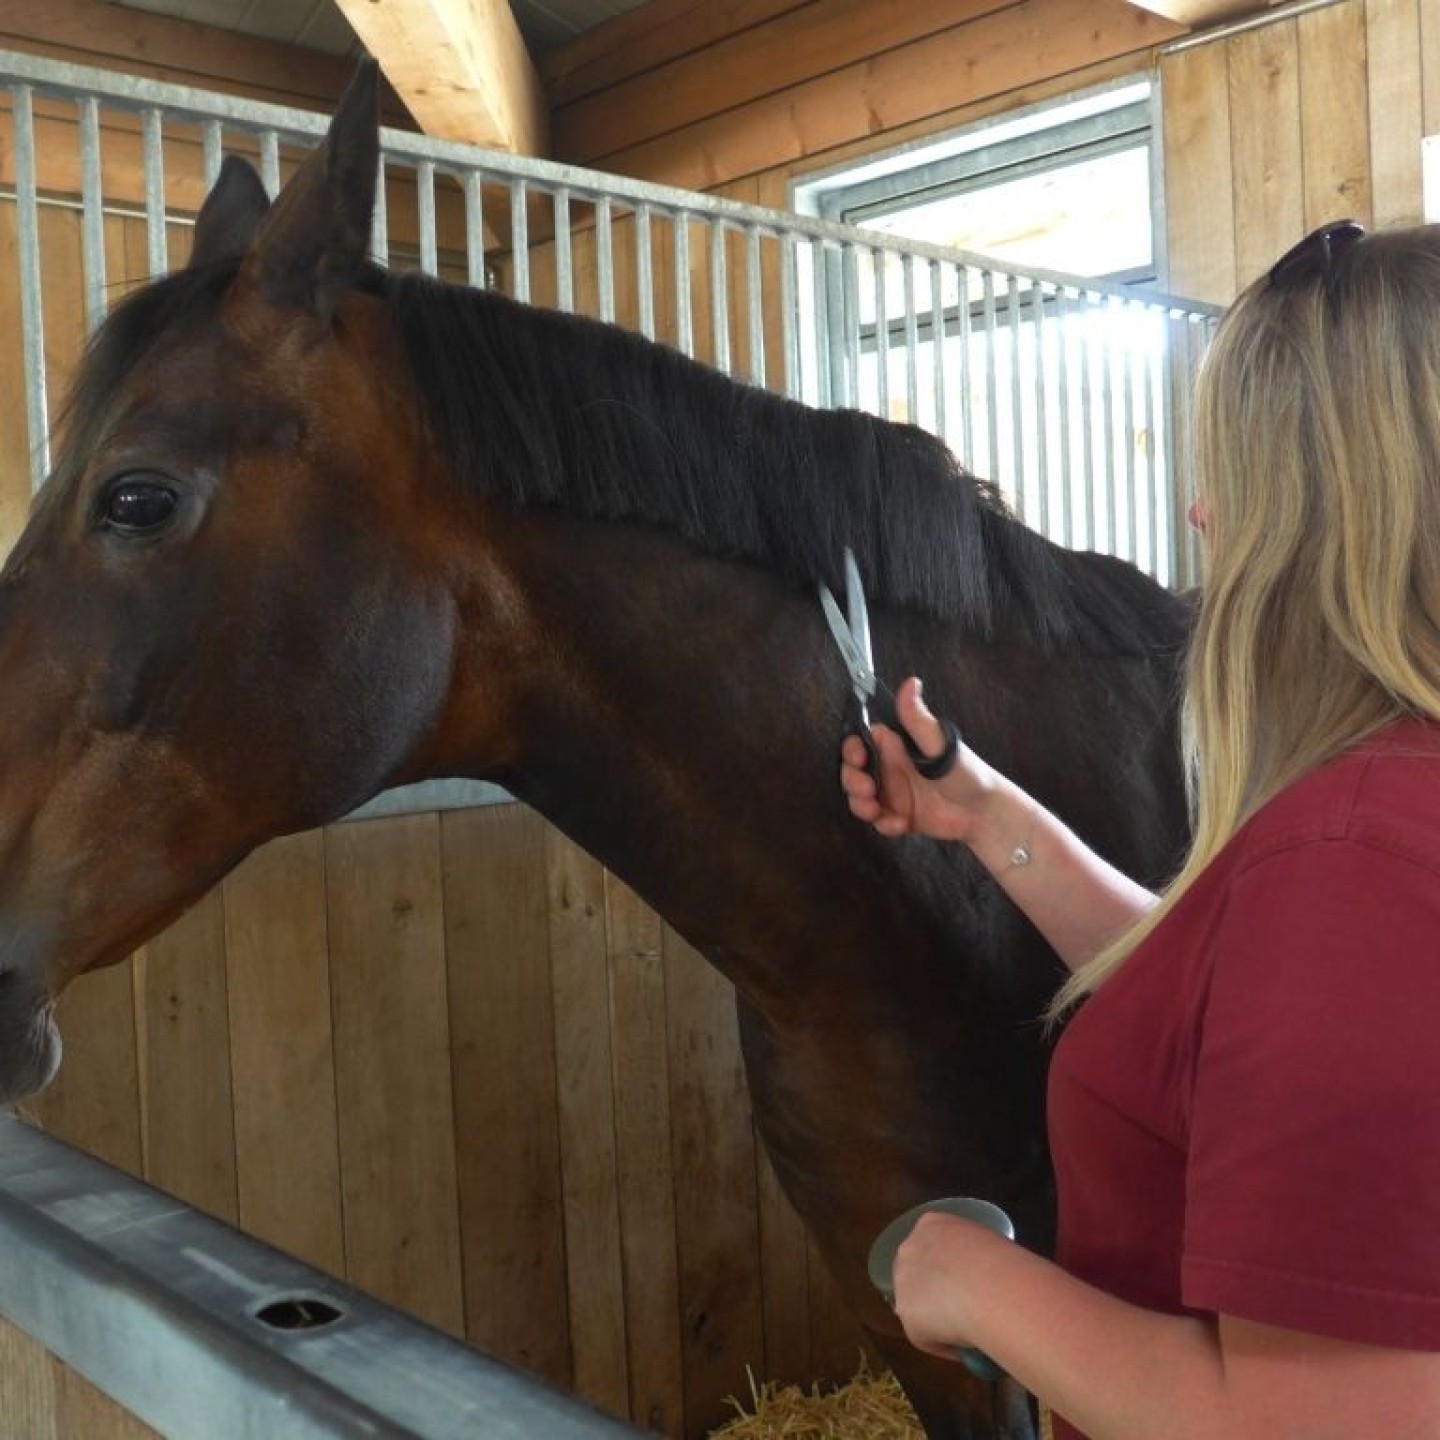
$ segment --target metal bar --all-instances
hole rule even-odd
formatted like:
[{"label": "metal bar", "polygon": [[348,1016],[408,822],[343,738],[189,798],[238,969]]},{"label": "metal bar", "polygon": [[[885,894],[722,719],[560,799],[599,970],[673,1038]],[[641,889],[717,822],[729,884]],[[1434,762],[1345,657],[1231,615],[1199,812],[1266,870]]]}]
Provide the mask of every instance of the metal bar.
[{"label": "metal bar", "polygon": [[690,250],[689,237],[689,215],[682,210],[673,217],[672,226],[677,346],[685,355],[694,356],[693,320],[691,306]]},{"label": "metal bar", "polygon": [[962,442],[964,460],[967,465],[973,467],[974,445],[974,408],[971,390],[972,340],[973,333],[970,294],[970,270],[962,265],[956,265],[958,326],[959,392],[961,404]]},{"label": "metal bar", "polygon": [[919,329],[916,310],[917,300],[915,280],[915,257],[908,255],[902,257],[905,349],[906,363],[906,394],[907,420],[912,424],[919,424],[919,377],[918,373]]},{"label": "metal bar", "polygon": [[388,196],[386,155],[382,152],[377,163],[377,181],[371,231],[370,253],[382,266],[389,263],[388,215]]},{"label": "metal bar", "polygon": [[802,358],[800,352],[798,252],[798,240],[794,235],[786,234],[780,239],[780,296],[784,376],[784,394],[796,400],[802,399]]},{"label": "metal bar", "polygon": [[[1093,392],[1088,334],[1095,314],[1089,296],[1083,293],[1078,297],[1083,308],[1076,318],[1078,349],[1078,366],[1081,379],[1080,390],[1080,459],[1088,545],[1099,549],[1100,541],[1097,532],[1097,512],[1095,490],[1095,442]],[[1108,534],[1103,543],[1109,544]]]},{"label": "metal bar", "polygon": [[851,243],[843,247],[841,253],[841,298],[843,318],[842,339],[845,367],[842,373],[841,403],[856,408],[859,404],[860,324],[858,262],[855,245]]},{"label": "metal bar", "polygon": [[613,247],[613,206],[609,197],[602,197],[596,202],[597,274],[598,304],[599,319],[608,323],[613,322],[616,316]]},{"label": "metal bar", "polygon": [[749,376],[753,384],[763,387],[766,383],[766,351],[764,318],[763,273],[760,232],[751,226],[746,233],[747,279],[746,283],[749,359]]},{"label": "metal bar", "polygon": [[260,136],[261,177],[267,191],[273,197],[277,195],[281,187],[280,155],[279,150],[279,134],[275,128],[266,128]]},{"label": "metal bar", "polygon": [[161,111],[152,108],[145,111],[143,121],[143,157],[145,192],[147,256],[150,277],[155,278],[164,274],[169,270],[164,193],[163,138]]},{"label": "metal bar", "polygon": [[949,443],[948,397],[946,390],[946,365],[947,343],[943,281],[943,268],[939,261],[929,261],[931,309],[930,315],[932,342],[932,371],[936,434]]},{"label": "metal bar", "polygon": [[1012,274],[1006,276],[1006,304],[1010,344],[1012,451],[1011,457],[1017,510],[1029,523],[1034,524],[1028,499],[1030,488],[1025,471],[1025,458],[1023,404],[1023,380],[1021,364],[1021,335],[1019,305],[1019,277]]},{"label": "metal bar", "polygon": [[512,179],[509,187],[511,203],[512,296],[524,303],[530,300],[530,284],[528,226],[528,187],[525,178]]},{"label": "metal bar", "polygon": [[[1066,520],[1066,544],[1073,544],[1078,531],[1072,469],[1072,411],[1068,354],[1072,339],[1071,317],[1065,290],[1057,290],[1054,297],[1056,344],[1056,375],[1059,422],[1058,430],[1059,480]],[[1093,548],[1093,532],[1087,527],[1083,530],[1084,543]]]},{"label": "metal bar", "polygon": [[1128,558],[1137,564],[1141,563],[1142,520],[1137,485],[1136,462],[1135,357],[1130,332],[1129,317],[1121,307],[1124,342],[1121,352],[1124,380],[1122,393],[1123,409],[1123,425],[1121,434],[1124,455],[1125,497],[1128,509],[1131,540]]},{"label": "metal bar", "polygon": [[424,161],[416,168],[415,179],[416,191],[420,266],[423,271],[433,276],[438,276],[439,266],[435,194],[435,167],[432,161]]},{"label": "metal bar", "polygon": [[1035,436],[1039,513],[1044,516],[1045,534],[1068,546],[1070,531],[1068,509],[1063,503],[1066,497],[1055,493],[1050,465],[1050,449],[1048,428],[1049,408],[1048,403],[1049,379],[1046,349],[1047,339],[1044,309],[1045,297],[1039,283],[1031,285],[1030,302],[1032,314],[1031,334],[1034,353],[1035,379],[1033,390],[1035,410]]},{"label": "metal bar", "polygon": [[1116,469],[1116,429],[1114,383],[1115,347],[1110,338],[1113,329],[1111,308],[1107,297],[1101,297],[1097,303],[1097,313],[1105,342],[1102,353],[1101,406],[1104,428],[1104,490],[1109,531],[1108,547],[1112,553],[1120,554],[1120,515]]},{"label": "metal bar", "polygon": [[987,435],[987,445],[985,473],[993,480],[1000,484],[1003,478],[997,473],[999,432],[996,331],[998,322],[995,289],[995,273],[987,269],[982,272],[982,320],[985,339],[985,361],[984,374],[992,380],[985,387]]},{"label": "metal bar", "polygon": [[467,273],[467,283],[474,288],[485,288],[487,281],[485,258],[483,175],[476,169],[466,169],[461,178],[465,210]]},{"label": "metal bar", "polygon": [[1245,33],[1280,21],[1293,20],[1303,15],[1335,5],[1341,0],[1291,0],[1291,3],[1278,3],[1272,8],[1229,23],[1202,29],[1196,34],[1186,36],[1159,47],[1158,53],[1162,56],[1174,55],[1196,47],[1228,40]]},{"label": "metal bar", "polygon": [[282,1435],[292,1440],[342,1436],[426,1440],[481,1436],[505,1440],[607,1440],[641,1433],[459,1343],[7,1115],[0,1118],[0,1313],[161,1434],[239,1440]]},{"label": "metal bar", "polygon": [[87,328],[92,332],[102,322],[107,309],[106,295],[107,273],[104,232],[102,167],[98,100],[87,96],[80,104],[79,123],[82,169],[82,260]]},{"label": "metal bar", "polygon": [[725,230],[719,223],[709,226],[709,276],[712,343],[711,363],[718,369],[727,374],[731,372],[731,352],[729,328],[728,281]]},{"label": "metal bar", "polygon": [[1156,393],[1160,383],[1160,355],[1147,334],[1147,342],[1142,351],[1143,376],[1141,389],[1142,403],[1141,427],[1145,442],[1142,456],[1145,476],[1143,490],[1148,506],[1149,572],[1164,583],[1168,582],[1169,557],[1163,547],[1169,496],[1161,481],[1158,421],[1159,408]]},{"label": "metal bar", "polygon": [[634,213],[638,324],[640,333],[651,340],[655,338],[654,273],[652,250],[651,209],[642,204]]},{"label": "metal bar", "polygon": [[556,308],[567,313],[574,310],[574,275],[569,191],[562,188],[551,195],[555,238],[554,245],[556,280]]},{"label": "metal bar", "polygon": [[26,408],[32,491],[39,489],[50,469],[48,405],[44,342],[44,330],[33,102],[33,90],[22,84],[13,90],[17,222]]},{"label": "metal bar", "polygon": [[206,121],[202,128],[202,171],[207,192],[214,184],[219,175],[223,158],[223,128],[220,120],[213,118]]},{"label": "metal bar", "polygon": [[875,312],[874,325],[876,367],[876,413],[883,418],[890,418],[890,397],[889,374],[890,340],[884,252],[880,247],[868,247],[871,265]]}]

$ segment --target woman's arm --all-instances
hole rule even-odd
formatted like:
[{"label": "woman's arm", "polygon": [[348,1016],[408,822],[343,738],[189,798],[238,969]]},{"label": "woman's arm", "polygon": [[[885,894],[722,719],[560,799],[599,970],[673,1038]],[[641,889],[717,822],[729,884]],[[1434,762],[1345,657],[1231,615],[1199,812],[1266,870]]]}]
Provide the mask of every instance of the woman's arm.
[{"label": "woman's arm", "polygon": [[[887,836],[914,834],[965,842],[1071,969],[1080,968],[1137,921],[1155,901],[1155,896],[1096,855],[1055,816],[962,744],[956,766],[938,782],[922,780],[910,763],[900,736],[878,724],[873,731],[881,762],[880,785],[865,767],[866,753],[858,737],[849,737],[842,749],[841,779],[852,812]],[[924,754],[938,754],[944,745],[940,726],[923,702],[918,680],[904,681],[896,695],[896,714]]]},{"label": "woman's arm", "polygon": [[923,1217],[895,1257],[896,1310],[913,1344],[941,1355],[962,1346],[975,1346],[1093,1440],[1440,1440],[1440,1354],[1355,1344],[1223,1316],[1216,1322],[1149,1312],[1090,1287],[1049,1262],[968,1221],[932,1213]]}]

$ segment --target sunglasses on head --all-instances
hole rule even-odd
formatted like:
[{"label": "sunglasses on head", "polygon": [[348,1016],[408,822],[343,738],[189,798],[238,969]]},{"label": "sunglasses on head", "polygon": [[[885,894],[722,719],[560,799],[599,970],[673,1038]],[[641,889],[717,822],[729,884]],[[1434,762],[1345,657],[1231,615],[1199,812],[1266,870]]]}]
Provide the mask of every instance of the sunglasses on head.
[{"label": "sunglasses on head", "polygon": [[1322,280],[1333,317],[1339,308],[1339,268],[1342,260],[1366,233],[1364,227],[1354,220],[1346,219],[1332,222],[1313,231],[1284,254],[1268,271],[1268,281],[1273,288],[1281,290],[1296,289],[1318,278]]}]

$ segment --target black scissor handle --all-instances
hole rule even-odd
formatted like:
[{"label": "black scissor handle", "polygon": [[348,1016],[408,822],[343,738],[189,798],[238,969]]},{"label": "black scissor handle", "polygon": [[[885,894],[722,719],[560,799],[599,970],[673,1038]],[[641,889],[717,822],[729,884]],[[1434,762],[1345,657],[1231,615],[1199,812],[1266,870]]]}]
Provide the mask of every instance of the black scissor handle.
[{"label": "black scissor handle", "polygon": [[[936,755],[926,755],[906,730],[896,722],[893,727],[901,737],[911,764],[921,778],[932,781],[942,778],[952,770],[957,762],[961,737],[958,727],[953,721],[942,717],[939,721],[945,741],[943,749]],[[858,736],[866,752],[866,768],[879,784],[880,774],[880,756],[868,723],[856,726],[852,732]]]}]

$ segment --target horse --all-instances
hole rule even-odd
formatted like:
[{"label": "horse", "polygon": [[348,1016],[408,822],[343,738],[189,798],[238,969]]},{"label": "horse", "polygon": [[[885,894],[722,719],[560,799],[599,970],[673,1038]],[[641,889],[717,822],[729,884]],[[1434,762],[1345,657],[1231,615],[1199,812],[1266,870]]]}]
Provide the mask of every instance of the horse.
[{"label": "horse", "polygon": [[253,168],[229,156],[198,215],[189,262],[127,296],[95,333],[76,377],[55,462],[0,580],[0,1100],[43,1087],[59,1062],[53,999],[74,975],[120,960],[182,912],[259,844],[343,816],[383,788],[441,776],[489,779],[532,806],[621,877],[733,983],[755,1122],[779,1178],[858,1320],[935,1440],[1017,1440],[1032,1433],[1026,1396],[912,1349],[866,1274],[867,1248],[891,1218],[924,1198],[960,1193],[987,1197],[1012,1214],[1022,1243],[1045,1252],[1054,1234],[1043,1098],[1050,1039],[1040,1018],[1061,974],[1055,957],[963,847],[881,838],[848,814],[838,783],[838,743],[852,720],[848,680],[815,598],[820,581],[838,589],[846,546],[864,573],[882,669],[926,676],[927,694],[971,742],[1131,875],[1157,883],[1177,864],[1187,832],[1174,703],[1187,630],[1186,604],[1121,560],[1059,549],[1026,527],[933,436],[853,411],[818,411],[726,376],[622,329],[374,264],[367,256],[378,156],[374,66],[361,66],[326,135],[271,203]]}]

